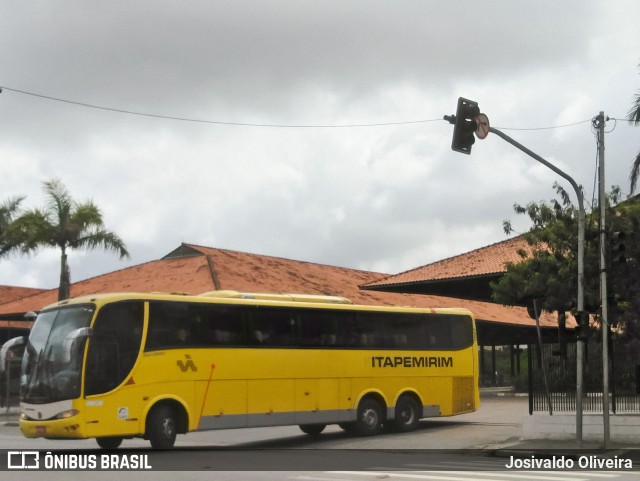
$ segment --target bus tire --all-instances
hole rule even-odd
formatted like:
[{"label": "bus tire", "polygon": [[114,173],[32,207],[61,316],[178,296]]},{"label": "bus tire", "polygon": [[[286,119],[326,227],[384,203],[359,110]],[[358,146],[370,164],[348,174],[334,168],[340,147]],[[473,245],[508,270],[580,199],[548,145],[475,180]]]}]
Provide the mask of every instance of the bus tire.
[{"label": "bus tire", "polygon": [[396,431],[403,432],[409,432],[414,430],[417,428],[420,418],[420,406],[414,397],[407,395],[403,395],[397,401],[395,409],[395,417],[393,425]]},{"label": "bus tire", "polygon": [[372,398],[365,398],[360,403],[358,407],[357,418],[355,425],[355,433],[359,436],[372,436],[378,434],[382,429],[384,418],[382,405],[379,402]]},{"label": "bus tire", "polygon": [[354,434],[356,431],[356,423],[354,422],[347,422],[345,423],[338,423],[339,427],[347,433],[350,434]]},{"label": "bus tire", "polygon": [[146,436],[150,442],[153,449],[171,449],[175,443],[177,432],[177,420],[175,412],[170,406],[163,405],[153,407],[147,418],[146,427]]},{"label": "bus tire", "polygon": [[303,425],[299,425],[299,427],[303,433],[313,436],[317,436],[318,435],[326,428],[326,424],[301,424]]},{"label": "bus tire", "polygon": [[118,448],[121,444],[123,440],[123,437],[111,436],[106,437],[99,437],[95,439],[100,448],[108,450],[114,450]]}]

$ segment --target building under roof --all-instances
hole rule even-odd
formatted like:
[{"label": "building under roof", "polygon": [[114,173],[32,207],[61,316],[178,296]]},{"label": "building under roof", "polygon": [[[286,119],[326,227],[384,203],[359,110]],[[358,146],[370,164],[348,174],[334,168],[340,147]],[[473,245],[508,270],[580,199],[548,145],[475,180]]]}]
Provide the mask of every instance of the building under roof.
[{"label": "building under roof", "polygon": [[505,274],[507,263],[519,263],[522,259],[521,254],[530,254],[533,250],[523,237],[519,236],[463,254],[449,258],[380,279],[361,287],[366,290],[376,290],[390,292],[416,293],[447,296],[473,300],[492,301],[490,283],[497,280]]},{"label": "building under roof", "polygon": [[[471,310],[477,318],[479,343],[483,345],[509,345],[533,343],[537,336],[535,322],[529,317],[525,308],[499,305],[494,303],[448,295],[421,294],[371,290],[376,286],[397,276],[346,268],[183,243],[163,258],[126,268],[74,283],[71,288],[71,296],[108,292],[183,292],[195,294],[218,289],[258,292],[299,293],[342,296],[349,298],[355,303],[369,305],[397,305],[423,307],[465,307]],[[57,289],[44,290],[24,290],[25,296],[11,298],[0,305],[0,328],[17,327],[16,321],[22,323],[25,312],[38,310],[57,301]],[[450,272],[464,272],[465,263],[470,277],[486,277],[493,268],[483,267],[479,251],[470,254],[469,262],[462,256],[440,262],[449,264]],[[540,321],[545,336],[550,339],[555,338],[557,322],[552,315],[543,314]]]}]

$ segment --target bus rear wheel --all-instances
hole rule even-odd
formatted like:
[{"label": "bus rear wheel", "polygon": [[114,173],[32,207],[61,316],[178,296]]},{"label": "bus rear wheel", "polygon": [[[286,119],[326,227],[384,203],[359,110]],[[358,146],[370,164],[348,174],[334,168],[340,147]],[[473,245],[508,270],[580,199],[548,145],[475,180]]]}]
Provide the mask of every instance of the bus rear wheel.
[{"label": "bus rear wheel", "polygon": [[398,432],[409,432],[415,430],[418,425],[420,417],[420,407],[417,401],[411,396],[407,395],[403,395],[397,401],[395,409],[395,418],[393,426]]},{"label": "bus rear wheel", "polygon": [[121,444],[124,438],[121,437],[112,436],[108,437],[100,437],[96,438],[96,442],[102,449],[113,450],[117,449]]},{"label": "bus rear wheel", "polygon": [[177,422],[176,415],[173,409],[166,405],[161,405],[153,408],[147,417],[146,430],[146,436],[150,442],[153,449],[171,449],[175,443],[177,432]]},{"label": "bus rear wheel", "polygon": [[303,425],[299,425],[299,427],[303,433],[314,436],[318,435],[325,429],[326,425],[324,424],[301,424]]},{"label": "bus rear wheel", "polygon": [[355,428],[356,435],[363,436],[370,436],[378,434],[382,428],[384,419],[382,406],[379,402],[372,398],[366,398],[359,403],[357,417]]}]

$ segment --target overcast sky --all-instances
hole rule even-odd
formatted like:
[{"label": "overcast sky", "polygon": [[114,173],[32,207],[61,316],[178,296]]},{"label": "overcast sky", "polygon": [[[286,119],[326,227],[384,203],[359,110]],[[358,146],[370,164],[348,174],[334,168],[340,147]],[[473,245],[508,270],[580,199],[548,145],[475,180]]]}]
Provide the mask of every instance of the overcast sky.
[{"label": "overcast sky", "polygon": [[[494,135],[475,143],[471,156],[450,151],[452,128],[441,116],[454,113],[458,96],[477,101],[492,123],[574,177],[592,201],[596,168],[596,143],[590,120],[603,110],[608,116],[606,142],[606,183],[629,190],[628,173],[640,146],[640,130],[623,121],[640,86],[640,1],[499,1],[255,0],[17,1],[4,2],[0,19],[0,176],[0,200],[25,194],[24,208],[44,206],[42,181],[59,177],[78,202],[92,199],[103,211],[106,227],[122,236],[132,256],[129,260],[98,252],[72,252],[69,257],[72,282],[162,257],[184,242],[393,274],[503,240],[502,221],[510,218],[517,229],[526,230],[529,224],[513,212],[512,204],[553,199],[553,183],[558,180],[575,197],[566,181]],[[50,288],[58,286],[59,252],[46,248],[28,259],[15,255],[0,261],[0,284]],[[112,109],[203,121],[193,122],[127,114],[32,96],[15,90]],[[398,124],[394,125],[347,127],[355,124]]]}]

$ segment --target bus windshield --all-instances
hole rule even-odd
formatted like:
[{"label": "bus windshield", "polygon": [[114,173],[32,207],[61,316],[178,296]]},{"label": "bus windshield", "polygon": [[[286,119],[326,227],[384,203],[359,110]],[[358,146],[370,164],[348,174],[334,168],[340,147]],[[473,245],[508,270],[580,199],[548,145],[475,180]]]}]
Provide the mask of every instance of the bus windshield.
[{"label": "bus windshield", "polygon": [[20,387],[22,402],[41,404],[75,398],[80,395],[82,363],[87,336],[74,337],[74,333],[80,329],[89,327],[95,307],[91,305],[77,305],[42,311],[38,316],[30,334],[23,359]]}]

